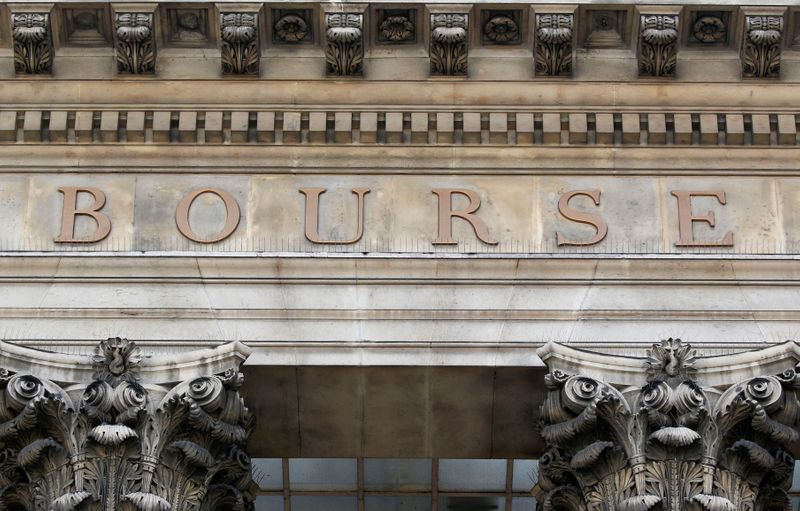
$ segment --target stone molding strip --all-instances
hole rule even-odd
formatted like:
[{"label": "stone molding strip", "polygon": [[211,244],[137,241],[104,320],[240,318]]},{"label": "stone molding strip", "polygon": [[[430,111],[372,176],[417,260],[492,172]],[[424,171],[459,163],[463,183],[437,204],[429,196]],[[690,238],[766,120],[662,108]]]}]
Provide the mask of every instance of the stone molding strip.
[{"label": "stone molding strip", "polygon": [[464,111],[459,112],[291,111],[172,111],[6,110],[0,112],[0,143],[103,144],[107,143],[244,144],[306,144],[477,145],[657,145],[799,146],[800,113],[624,113],[486,112]]}]

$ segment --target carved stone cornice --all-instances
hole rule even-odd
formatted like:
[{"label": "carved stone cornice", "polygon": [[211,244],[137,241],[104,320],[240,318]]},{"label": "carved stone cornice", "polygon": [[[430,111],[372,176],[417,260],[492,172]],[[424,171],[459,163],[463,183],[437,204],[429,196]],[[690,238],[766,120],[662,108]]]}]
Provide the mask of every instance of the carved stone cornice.
[{"label": "carved stone cornice", "polygon": [[[798,440],[800,380],[795,370],[800,354],[797,343],[787,343],[764,350],[765,365],[757,364],[761,351],[720,357],[698,358],[690,346],[672,338],[653,345],[647,358],[628,358],[584,352],[551,343],[537,351],[550,369],[545,381],[549,393],[541,407],[541,435],[549,448],[540,460],[540,478],[533,492],[545,510],[687,510],[732,511],[744,509],[759,511],[790,509],[788,491],[795,465],[788,446]],[[730,367],[727,381],[721,384],[719,371],[708,379],[710,368]]]},{"label": "carved stone cornice", "polygon": [[259,18],[257,6],[247,6],[242,10],[220,9],[220,44],[222,72],[226,75],[245,75],[258,76],[260,69],[260,55]]},{"label": "carved stone cornice", "polygon": [[114,4],[114,29],[115,55],[117,71],[121,74],[155,74],[156,52],[156,41],[154,20],[156,6],[142,6],[138,4]]},{"label": "carved stone cornice", "polygon": [[573,73],[573,56],[575,32],[574,27],[575,23],[574,8],[572,10],[552,11],[538,10],[535,14],[535,37],[534,58],[535,72],[537,76],[558,77],[571,77]]},{"label": "carved stone cornice", "polygon": [[51,19],[52,4],[45,4],[40,6],[33,5],[27,6],[19,6],[11,11],[11,33],[13,41],[14,65],[16,74],[50,74],[52,70],[53,58],[53,51]]},{"label": "carved stone cornice", "polygon": [[448,76],[466,76],[468,72],[468,38],[469,14],[464,12],[432,12],[430,16],[430,63],[431,75]]},{"label": "carved stone cornice", "polygon": [[638,60],[639,76],[665,77],[675,78],[679,30],[679,16],[675,14],[666,14],[645,12],[640,14]]},{"label": "carved stone cornice", "polygon": [[745,12],[744,19],[744,33],[741,52],[742,74],[744,78],[771,78],[776,79],[780,77],[781,53],[784,30],[784,17],[782,11],[774,13]]},{"label": "carved stone cornice", "polygon": [[[51,354],[0,343],[0,460],[0,491],[3,501],[27,510],[118,509],[177,510],[186,508],[215,510],[248,509],[253,500],[249,457],[244,449],[254,421],[238,393],[243,380],[238,368],[250,350],[237,343],[210,350],[156,371],[135,343],[115,337],[99,343],[93,356],[80,357]],[[66,366],[74,358],[82,358],[75,370]],[[91,366],[91,377],[75,381],[74,376],[85,376]],[[189,374],[194,377],[176,383],[175,379]],[[208,363],[200,358],[203,354],[212,358]],[[16,371],[22,364],[28,370]]]},{"label": "carved stone cornice", "polygon": [[361,76],[363,72],[364,43],[363,39],[364,29],[364,18],[363,9],[354,9],[338,12],[326,12],[324,16],[325,24],[325,43],[326,74],[336,76]]}]

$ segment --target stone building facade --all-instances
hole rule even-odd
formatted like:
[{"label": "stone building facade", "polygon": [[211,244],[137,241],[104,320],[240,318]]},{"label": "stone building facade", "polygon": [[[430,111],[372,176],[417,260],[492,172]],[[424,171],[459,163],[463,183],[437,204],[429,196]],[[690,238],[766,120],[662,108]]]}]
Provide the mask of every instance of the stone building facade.
[{"label": "stone building facade", "polygon": [[559,510],[797,510],[798,367],[800,179],[800,6],[790,0],[743,4],[723,0],[526,2],[117,2],[112,1],[0,3],[0,343],[0,510],[260,510],[264,511]]}]

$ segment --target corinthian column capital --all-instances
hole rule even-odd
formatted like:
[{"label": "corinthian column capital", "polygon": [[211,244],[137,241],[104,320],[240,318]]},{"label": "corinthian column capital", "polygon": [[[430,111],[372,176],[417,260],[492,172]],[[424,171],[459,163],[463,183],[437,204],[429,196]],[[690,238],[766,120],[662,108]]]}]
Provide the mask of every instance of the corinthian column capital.
[{"label": "corinthian column capital", "polygon": [[[0,501],[25,509],[39,511],[83,509],[141,509],[167,511],[181,509],[225,510],[248,509],[252,506],[250,460],[245,448],[254,420],[237,391],[243,382],[239,367],[250,351],[239,343],[193,352],[191,357],[180,356],[166,367],[157,360],[149,360],[134,343],[118,337],[99,343],[93,356],[55,355],[0,342],[0,436]],[[184,381],[174,380],[179,375],[192,375]]]},{"label": "corinthian column capital", "polygon": [[[797,391],[800,384],[795,368],[800,358],[800,348],[793,341],[755,352],[720,357],[698,358],[690,346],[677,339],[668,339],[653,345],[647,358],[632,358],[588,353],[551,343],[538,351],[550,371],[546,378],[548,394],[541,408],[541,434],[548,448],[540,463],[540,478],[533,492],[545,510],[602,510],[614,511],[662,509],[714,510],[781,510],[790,508],[788,493],[795,464],[788,446],[797,441],[800,404]],[[721,384],[722,368],[727,368],[727,382]]]}]

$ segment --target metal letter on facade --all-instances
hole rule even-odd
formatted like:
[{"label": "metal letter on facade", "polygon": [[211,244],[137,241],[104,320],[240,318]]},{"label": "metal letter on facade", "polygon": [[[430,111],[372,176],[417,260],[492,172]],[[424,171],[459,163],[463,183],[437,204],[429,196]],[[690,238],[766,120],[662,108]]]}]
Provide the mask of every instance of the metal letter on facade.
[{"label": "metal letter on facade", "polygon": [[[244,447],[255,423],[238,392],[244,380],[238,368],[250,351],[238,342],[194,353],[185,365],[171,359],[168,370],[151,370],[143,377],[146,361],[139,347],[125,339],[113,338],[99,344],[93,356],[68,355],[44,353],[0,342],[0,359],[17,367],[0,367],[0,501],[5,509],[23,509],[28,511],[109,510],[179,511],[188,509],[223,511],[252,509],[254,486],[251,477],[251,461]],[[168,379],[183,372],[193,374],[189,380],[175,382]],[[199,374],[205,366],[214,366],[222,372]],[[73,381],[75,374],[90,375],[86,381]]]},{"label": "metal letter on facade", "polygon": [[150,74],[155,72],[156,48],[152,13],[138,12],[118,12],[115,16],[115,44],[117,67],[118,72],[122,74]]},{"label": "metal letter on facade", "polygon": [[535,61],[535,71],[537,75],[550,76],[571,76],[573,71],[573,36],[574,14],[537,14],[535,18],[536,30],[534,57]]},{"label": "metal letter on facade", "polygon": [[781,47],[782,41],[784,20],[782,16],[745,16],[744,38],[741,57],[743,69],[743,77],[748,78],[779,78],[780,74]]},{"label": "metal letter on facade", "polygon": [[666,77],[674,77],[676,68],[678,31],[678,15],[641,15],[640,20],[639,65],[639,74],[643,76]]},{"label": "metal letter on facade", "polygon": [[733,246],[733,233],[729,231],[725,235],[721,241],[698,241],[694,239],[693,232],[693,226],[694,222],[706,222],[712,229],[715,225],[715,216],[713,212],[709,211],[704,215],[693,215],[691,207],[691,201],[692,197],[715,197],[722,205],[726,204],[725,191],[672,191],[671,194],[677,198],[678,204],[679,235],[679,239],[674,245],[678,247],[728,247]]},{"label": "metal letter on facade", "polygon": [[53,53],[50,15],[46,13],[32,12],[34,13],[13,13],[11,18],[15,70],[17,74],[48,74],[52,71]]},{"label": "metal letter on facade", "polygon": [[[467,221],[473,229],[477,237],[484,243],[492,245],[499,243],[492,240],[486,224],[474,214],[480,207],[482,201],[476,192],[466,189],[454,189],[445,188],[432,190],[438,197],[438,236],[432,244],[453,245],[459,243],[452,236],[452,218],[457,217]],[[452,211],[452,198],[453,194],[465,195],[469,200],[469,204],[464,210]]]},{"label": "metal letter on facade", "polygon": [[[111,222],[108,216],[100,211],[104,206],[106,202],[105,194],[99,189],[92,187],[62,187],[57,190],[64,195],[62,211],[60,235],[53,241],[60,243],[94,243],[105,239],[111,231]],[[90,235],[83,238],[75,238],[74,229],[75,219],[77,215],[90,216],[96,223],[98,228]],[[87,193],[93,197],[93,204],[87,208],[77,209],[78,193]]]},{"label": "metal letter on facade", "polygon": [[260,47],[258,33],[258,13],[234,13],[222,12],[220,18],[221,34],[220,38],[222,67],[223,74],[246,75],[259,75]]},{"label": "metal letter on facade", "polygon": [[305,235],[307,239],[313,243],[322,244],[350,244],[358,242],[363,237],[364,227],[364,196],[371,191],[366,188],[357,188],[351,190],[357,197],[357,227],[355,236],[353,238],[344,240],[326,240],[321,238],[319,234],[319,209],[320,195],[326,192],[326,188],[302,188],[298,191],[306,196],[305,217]]},{"label": "metal letter on facade", "polygon": [[799,437],[797,429],[800,416],[799,381],[795,366],[800,359],[800,348],[794,341],[756,351],[718,357],[698,358],[690,346],[675,338],[653,345],[646,359],[592,353],[552,343],[537,351],[550,369],[545,381],[548,393],[541,407],[541,435],[548,448],[540,460],[539,480],[533,491],[543,510],[560,511],[738,511],[742,510],[763,511],[792,509],[788,493],[795,463],[789,448]]},{"label": "metal letter on facade", "polygon": [[[240,209],[234,197],[226,191],[212,188],[206,188],[193,191],[184,197],[180,202],[176,210],[176,224],[178,229],[186,238],[199,243],[213,243],[221,241],[230,236],[236,229],[239,223],[241,216]],[[192,204],[196,198],[205,193],[210,193],[215,195],[223,201],[226,211],[226,218],[225,223],[222,229],[217,235],[207,239],[199,236],[191,227],[189,221],[189,215]]]},{"label": "metal letter on facade", "polygon": [[466,75],[468,68],[468,47],[467,36],[468,14],[448,14],[431,14],[431,21],[430,57],[431,75]]},{"label": "metal letter on facade", "polygon": [[556,232],[557,246],[588,246],[596,244],[603,240],[606,236],[608,232],[608,225],[599,215],[578,211],[570,207],[569,202],[574,196],[585,196],[591,198],[596,206],[600,206],[600,190],[575,190],[564,193],[560,198],[558,204],[559,213],[569,220],[590,225],[596,228],[596,235],[585,241],[568,240],[561,232]]},{"label": "metal letter on facade", "polygon": [[325,53],[327,74],[339,76],[359,76],[363,74],[363,14],[357,13],[333,13],[325,15],[326,29],[326,49]]}]

